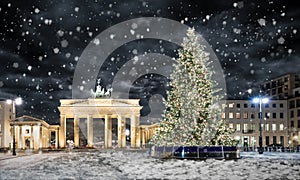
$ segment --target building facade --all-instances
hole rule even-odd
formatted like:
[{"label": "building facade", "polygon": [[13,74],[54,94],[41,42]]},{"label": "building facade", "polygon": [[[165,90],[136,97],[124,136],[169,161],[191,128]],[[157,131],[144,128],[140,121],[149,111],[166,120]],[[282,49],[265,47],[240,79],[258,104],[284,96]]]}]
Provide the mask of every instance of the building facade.
[{"label": "building facade", "polygon": [[58,148],[58,139],[59,125],[50,125],[44,121],[30,116],[22,116],[10,121],[10,125],[12,128],[12,135],[15,139],[16,147],[18,149],[39,149],[52,147],[53,148]]},{"label": "building facade", "polygon": [[300,75],[298,74],[287,74],[282,76],[269,80],[271,81],[266,81],[266,82],[262,84],[261,88],[265,95],[272,99],[279,99],[277,100],[284,99],[288,99],[292,97],[293,97],[293,90],[300,87]]},{"label": "building facade", "polygon": [[[222,114],[222,119],[226,119],[228,123],[229,128],[234,129],[234,138],[239,140],[239,146],[250,147],[259,147],[259,137],[260,133],[259,129],[260,125],[259,108],[259,104],[255,104],[248,100],[228,100],[222,103],[224,111]],[[263,146],[267,146],[271,144],[281,144],[288,147],[288,125],[287,100],[272,100],[266,104],[262,104],[262,132]]]},{"label": "building facade", "polygon": [[11,144],[12,140],[12,138],[10,130],[10,121],[15,118],[15,109],[12,104],[7,104],[6,101],[0,101],[0,148],[9,148]]},{"label": "building facade", "polygon": [[300,74],[287,74],[270,80],[266,82],[262,85],[262,89],[266,96],[267,96],[273,99],[286,99],[288,102],[288,123],[287,121],[288,127],[288,133],[287,138],[288,136],[289,145],[294,146],[299,145],[300,143]]},{"label": "building facade", "polygon": [[288,135],[290,143],[294,146],[299,145],[300,143],[299,138],[300,140],[300,88],[295,88],[293,91],[293,97],[288,99],[288,107],[289,105],[288,112],[289,119],[288,124],[288,128],[289,132]]}]

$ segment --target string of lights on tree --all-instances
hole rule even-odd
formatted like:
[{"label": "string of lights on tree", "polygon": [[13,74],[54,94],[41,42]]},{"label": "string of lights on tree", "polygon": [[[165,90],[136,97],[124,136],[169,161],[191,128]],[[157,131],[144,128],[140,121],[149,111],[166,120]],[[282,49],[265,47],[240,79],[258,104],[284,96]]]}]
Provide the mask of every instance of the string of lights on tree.
[{"label": "string of lights on tree", "polygon": [[175,66],[175,69],[171,75],[171,81],[169,85],[172,87],[168,94],[167,100],[165,101],[166,109],[164,112],[160,127],[152,137],[150,143],[154,145],[194,146],[227,145],[235,145],[236,142],[232,139],[231,135],[232,131],[226,127],[226,122],[220,118],[221,110],[219,103],[220,99],[220,96],[216,95],[215,81],[212,80],[212,71],[207,67],[209,59],[209,55],[205,52],[200,44],[193,28],[189,28],[187,32],[187,37],[184,38],[182,45],[183,48],[179,50],[179,57]]}]

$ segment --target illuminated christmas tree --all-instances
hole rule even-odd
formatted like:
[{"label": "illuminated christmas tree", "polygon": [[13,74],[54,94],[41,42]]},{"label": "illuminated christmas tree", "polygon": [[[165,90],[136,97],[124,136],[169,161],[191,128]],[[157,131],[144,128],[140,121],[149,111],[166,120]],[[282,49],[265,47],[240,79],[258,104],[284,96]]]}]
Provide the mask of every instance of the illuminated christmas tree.
[{"label": "illuminated christmas tree", "polygon": [[151,139],[150,143],[154,145],[177,145],[181,146],[210,145],[233,145],[234,143],[230,135],[230,130],[226,127],[226,123],[220,117],[221,109],[218,103],[220,99],[220,97],[216,95],[217,91],[215,87],[215,83],[212,79],[212,73],[208,67],[207,68],[209,58],[208,53],[205,52],[199,43],[198,38],[193,29],[189,28],[187,32],[187,37],[184,38],[182,45],[183,48],[179,50],[179,57],[173,73],[171,75],[171,81],[170,83],[171,89],[168,93],[168,97],[165,103],[166,107],[159,129]]}]

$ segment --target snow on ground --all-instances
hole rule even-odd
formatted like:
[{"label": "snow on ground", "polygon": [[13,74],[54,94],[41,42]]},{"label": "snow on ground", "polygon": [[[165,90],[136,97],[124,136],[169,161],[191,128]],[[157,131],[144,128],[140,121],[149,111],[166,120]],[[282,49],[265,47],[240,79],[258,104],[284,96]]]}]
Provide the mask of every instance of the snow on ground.
[{"label": "snow on ground", "polygon": [[0,160],[0,179],[49,179],[53,180],[58,179],[155,179],[247,179],[300,179],[300,153],[265,153],[259,156],[257,152],[241,152],[242,159],[236,160],[219,160],[209,159],[205,161],[183,160],[170,159],[168,160],[162,160],[149,157],[146,151],[137,151],[99,150],[101,151],[89,152],[50,153],[32,155]]}]

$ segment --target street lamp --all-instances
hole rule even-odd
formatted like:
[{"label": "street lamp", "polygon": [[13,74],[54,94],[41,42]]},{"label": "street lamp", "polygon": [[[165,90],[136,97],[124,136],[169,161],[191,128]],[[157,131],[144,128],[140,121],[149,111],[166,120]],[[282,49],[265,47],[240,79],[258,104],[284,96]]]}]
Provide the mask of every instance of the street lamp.
[{"label": "street lamp", "polygon": [[262,104],[265,104],[269,102],[269,99],[267,98],[261,97],[261,95],[258,95],[260,96],[253,99],[253,103],[258,104],[259,104],[259,113],[260,121],[260,125],[259,132],[260,130],[259,141],[259,148],[258,150],[259,154],[263,154],[262,141]]},{"label": "street lamp", "polygon": [[[22,103],[22,98],[19,97],[14,100],[9,99],[5,102],[8,104],[11,104],[12,106],[13,118],[16,118],[15,107],[15,105],[21,105]],[[15,156],[16,154],[16,149],[15,134],[15,123],[13,123],[13,150],[12,155]]]}]

